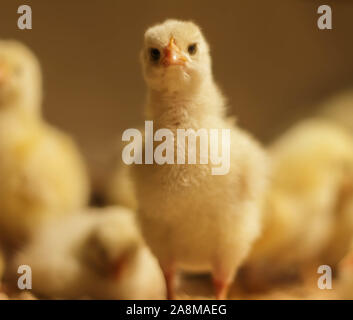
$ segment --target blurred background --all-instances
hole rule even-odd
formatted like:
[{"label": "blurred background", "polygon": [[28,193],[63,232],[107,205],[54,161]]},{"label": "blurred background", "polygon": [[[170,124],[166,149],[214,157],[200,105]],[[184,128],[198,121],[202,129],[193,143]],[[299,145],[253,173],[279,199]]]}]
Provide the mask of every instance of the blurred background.
[{"label": "blurred background", "polygon": [[[180,0],[176,1],[155,0],[146,1],[90,0],[63,1],[57,0],[0,0],[0,38],[14,38],[22,41],[34,51],[41,61],[44,75],[44,115],[50,122],[72,134],[80,145],[89,164],[96,188],[100,187],[109,174],[115,154],[119,156],[120,134],[127,128],[138,126],[142,118],[145,90],[138,57],[144,31],[149,26],[168,18],[191,19],[200,25],[211,45],[215,77],[229,99],[230,113],[237,116],[241,125],[251,131],[261,140],[266,143],[296,120],[313,112],[320,101],[335,93],[353,85],[353,0],[320,1],[312,0],[223,1]],[[330,5],[333,13],[333,30],[319,30],[317,26],[317,8],[324,4]],[[32,7],[33,29],[21,31],[17,27],[17,8],[24,3]]]}]

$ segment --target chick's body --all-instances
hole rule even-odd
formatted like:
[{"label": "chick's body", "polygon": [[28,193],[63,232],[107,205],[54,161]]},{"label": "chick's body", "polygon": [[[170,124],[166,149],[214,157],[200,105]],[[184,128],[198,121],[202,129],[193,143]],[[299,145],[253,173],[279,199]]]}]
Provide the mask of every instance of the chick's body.
[{"label": "chick's body", "polygon": [[[169,297],[173,296],[173,275],[175,270],[212,271],[218,299],[224,298],[228,287],[237,269],[247,254],[260,229],[259,205],[265,184],[267,163],[265,155],[257,143],[245,133],[231,124],[224,114],[225,103],[223,97],[213,81],[207,44],[197,26],[192,23],[169,20],[163,24],[150,28],[145,35],[145,48],[142,54],[146,81],[149,87],[149,98],[146,109],[148,118],[153,120],[154,129],[167,128],[173,131],[175,138],[177,129],[220,129],[230,129],[230,140],[218,140],[224,149],[230,142],[230,171],[224,175],[212,175],[211,154],[208,155],[208,164],[167,164],[137,165],[133,167],[139,211],[139,219],[145,239],[157,257],[164,271],[169,291]],[[160,56],[161,63],[149,60],[150,47],[157,47],[162,53],[165,46],[164,57]],[[197,53],[184,53],[183,49],[194,43],[197,43]],[[179,66],[180,61],[175,61],[176,54],[183,55],[187,61],[185,65]],[[170,46],[176,51],[169,54]],[[175,155],[177,147],[174,143]]]},{"label": "chick's body", "polygon": [[37,119],[31,119],[24,115],[14,114],[4,115],[0,115],[0,176],[2,182],[0,186],[0,234],[11,244],[15,244],[26,239],[42,220],[49,215],[67,213],[84,205],[88,199],[88,184],[85,170],[82,164],[82,160],[70,138],[52,127]]},{"label": "chick's body", "polygon": [[[265,200],[263,233],[255,245],[249,260],[253,265],[264,265],[271,271],[287,270],[305,263],[310,263],[321,258],[328,245],[337,241],[334,234],[342,216],[346,216],[340,208],[348,208],[341,195],[347,181],[353,179],[353,141],[349,133],[331,122],[319,119],[310,119],[297,124],[272,145],[271,152],[273,163],[272,181]],[[329,263],[327,256],[323,262]]]},{"label": "chick's body", "polygon": [[350,89],[335,95],[327,100],[320,106],[319,111],[319,115],[328,119],[336,122],[345,127],[353,133],[353,88]]},{"label": "chick's body", "polygon": [[338,271],[338,276],[335,284],[335,288],[338,293],[338,299],[353,300],[353,242],[350,242],[349,248],[346,254],[339,264]]},{"label": "chick's body", "polygon": [[[210,166],[204,165],[180,165],[159,167],[155,165],[147,168],[142,166],[137,168],[137,190],[140,207],[140,219],[143,231],[154,252],[159,258],[162,265],[173,263],[182,269],[198,271],[212,270],[218,267],[232,273],[246,255],[254,239],[258,236],[260,227],[259,204],[256,199],[262,191],[262,181],[256,180],[256,175],[262,176],[261,164],[256,168],[256,161],[263,161],[262,154],[258,149],[249,147],[248,137],[234,131],[232,135],[232,150],[237,151],[231,153],[232,162],[229,174],[222,176],[212,176]],[[252,154],[248,155],[250,149]]]},{"label": "chick's body", "polygon": [[26,48],[16,42],[2,41],[0,45],[0,69],[3,77],[0,82],[0,231],[0,239],[11,246],[21,245],[31,234],[44,218],[52,215],[65,213],[83,206],[88,200],[89,191],[87,173],[79,152],[70,137],[47,124],[42,118],[40,112],[41,97],[40,78],[40,70],[36,59]]},{"label": "chick's body", "polygon": [[113,205],[119,205],[124,206],[136,211],[138,207],[134,186],[131,176],[131,168],[127,165],[123,163],[117,165],[109,182],[106,192],[106,197],[107,202]]},{"label": "chick's body", "polygon": [[84,210],[75,215],[57,218],[43,225],[31,243],[18,254],[13,263],[14,271],[20,265],[25,264],[32,267],[33,290],[37,295],[49,298],[72,299],[90,298],[95,299],[157,299],[163,297],[164,293],[163,277],[157,262],[148,249],[143,243],[131,211],[122,207],[111,207],[103,209],[94,209]]}]

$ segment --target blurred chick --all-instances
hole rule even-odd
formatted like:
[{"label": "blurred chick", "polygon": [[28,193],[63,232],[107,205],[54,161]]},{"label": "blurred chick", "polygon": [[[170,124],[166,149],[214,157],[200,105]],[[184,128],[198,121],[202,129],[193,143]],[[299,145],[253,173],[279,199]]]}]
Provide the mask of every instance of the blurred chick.
[{"label": "blurred chick", "polygon": [[353,242],[350,243],[350,248],[348,252],[344,258],[340,261],[339,265],[338,276],[334,289],[336,289],[338,293],[338,299],[353,300]]},{"label": "blurred chick", "polygon": [[163,276],[157,262],[143,242],[135,222],[133,213],[128,209],[121,207],[110,207],[103,209],[89,209],[72,216],[62,217],[54,220],[43,226],[33,240],[14,260],[13,270],[17,270],[19,265],[28,265],[32,268],[33,286],[33,292],[40,297],[66,299],[80,299],[84,298],[101,299],[160,299],[164,297],[165,291]]},{"label": "blurred chick", "polygon": [[347,177],[343,183],[337,199],[337,204],[335,210],[335,221],[332,227],[333,231],[328,245],[324,248],[321,259],[326,264],[335,268],[342,259],[349,251],[353,237],[353,175]]},{"label": "blurred chick", "polygon": [[350,89],[334,96],[328,99],[319,109],[319,114],[324,117],[328,119],[332,120],[344,126],[348,129],[353,133],[353,89]]},{"label": "blurred chick", "polygon": [[112,178],[109,182],[106,194],[108,204],[121,205],[136,211],[138,207],[138,205],[135,193],[134,184],[131,175],[131,168],[127,165],[122,163],[117,166],[113,172]]},{"label": "blurred chick", "polygon": [[[353,177],[347,176],[344,184],[343,184],[337,209],[339,213],[335,222],[335,228],[333,238],[324,252],[324,258],[326,263],[332,265],[336,265],[343,257],[347,252],[351,239],[353,239]],[[326,101],[319,109],[319,115],[344,127],[350,131],[353,138],[353,90],[351,89],[335,95]]]},{"label": "blurred chick", "polygon": [[[349,208],[348,204],[349,186],[353,180],[353,143],[352,136],[341,127],[331,122],[319,119],[308,119],[297,124],[275,142],[270,149],[273,162],[272,182],[268,192],[265,204],[263,233],[255,245],[248,264],[260,268],[266,268],[266,273],[257,271],[260,275],[278,273],[312,263],[318,259],[323,258],[327,263],[329,253],[328,246],[331,242],[335,248],[340,247],[341,254],[345,238],[352,231],[346,231],[345,236],[341,235],[342,239],[338,239],[345,227],[353,231],[352,216],[348,214]],[[350,225],[342,225],[341,219],[346,222],[351,219]]]},{"label": "blurred chick", "polygon": [[[224,175],[212,175],[210,158],[207,164],[159,164],[136,165],[132,167],[139,209],[139,221],[147,242],[158,259],[165,276],[168,292],[168,298],[174,298],[174,284],[175,274],[179,269],[198,272],[211,271],[217,299],[226,299],[228,289],[238,268],[246,257],[260,230],[259,206],[265,186],[267,167],[267,157],[257,142],[231,122],[225,115],[226,103],[213,79],[209,47],[198,26],[193,23],[174,20],[168,20],[163,23],[150,28],[145,33],[143,50],[141,55],[145,79],[148,87],[148,100],[146,108],[146,118],[153,121],[154,131],[166,127],[176,135],[176,129],[231,129],[230,160],[230,172]],[[223,141],[223,148],[227,148],[227,141]]]},{"label": "blurred chick", "polygon": [[0,240],[11,246],[19,246],[24,242],[41,222],[45,217],[62,214],[81,207],[88,201],[89,189],[85,166],[75,145],[70,137],[47,124],[41,116],[41,105],[42,95],[40,66],[33,54],[23,45],[17,42],[1,40],[0,45],[0,188]]},{"label": "blurred chick", "polygon": [[[121,161],[115,165],[112,176],[108,182],[106,193],[106,199],[107,203],[114,205],[121,205],[131,209],[135,211],[138,209],[138,203],[136,197],[136,192],[130,166],[126,164],[122,161]],[[140,126],[138,128],[139,132],[144,132],[144,127]],[[121,157],[121,152],[119,152],[119,156]]]}]

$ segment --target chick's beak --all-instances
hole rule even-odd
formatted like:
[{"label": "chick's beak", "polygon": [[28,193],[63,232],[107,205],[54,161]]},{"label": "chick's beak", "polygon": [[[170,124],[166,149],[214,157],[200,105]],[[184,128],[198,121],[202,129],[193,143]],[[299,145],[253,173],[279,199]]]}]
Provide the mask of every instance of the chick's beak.
[{"label": "chick's beak", "polygon": [[164,53],[164,57],[162,61],[163,65],[166,67],[175,65],[179,65],[184,66],[185,64],[188,60],[187,56],[183,53],[175,43],[175,41],[173,37],[172,36],[166,48],[165,46]]},{"label": "chick's beak", "polygon": [[125,268],[127,261],[127,257],[123,256],[121,257],[120,257],[113,263],[112,270],[111,269],[112,273],[113,279],[118,280],[120,279],[121,275],[123,272]]}]

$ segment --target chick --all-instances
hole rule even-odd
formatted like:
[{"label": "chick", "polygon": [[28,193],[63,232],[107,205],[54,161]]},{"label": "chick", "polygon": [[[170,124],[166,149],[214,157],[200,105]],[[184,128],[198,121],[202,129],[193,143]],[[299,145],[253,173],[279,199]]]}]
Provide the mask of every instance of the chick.
[{"label": "chick", "polygon": [[319,115],[328,119],[336,122],[344,126],[348,129],[353,133],[353,88],[344,92],[338,94],[334,96],[326,101],[320,106],[319,111]]},{"label": "chick", "polygon": [[[138,203],[136,197],[136,193],[134,183],[131,172],[131,167],[122,161],[118,162],[120,163],[116,163],[111,177],[108,182],[105,194],[105,198],[107,203],[113,205],[121,205],[136,211],[138,207]],[[140,125],[138,129],[141,133],[145,129]]]},{"label": "chick", "polygon": [[[353,182],[353,141],[351,135],[339,126],[331,122],[317,118],[313,118],[300,122],[277,140],[270,148],[273,164],[272,180],[265,200],[263,233],[256,243],[247,264],[266,269],[269,274],[278,273],[312,263],[326,255],[324,262],[328,263],[328,254],[323,254],[331,242],[336,248],[346,241],[344,235],[337,247],[339,234],[335,231],[338,226],[343,230],[342,221],[352,220],[352,215],[348,214],[349,185]],[[352,230],[353,224],[347,227]]]},{"label": "chick", "polygon": [[108,184],[106,195],[107,202],[110,204],[124,206],[133,210],[136,211],[138,207],[138,205],[135,193],[134,184],[131,175],[131,168],[123,163],[120,163],[116,168],[113,173],[112,177]]},{"label": "chick", "polygon": [[70,137],[47,124],[41,116],[41,105],[42,95],[40,66],[33,54],[24,46],[18,42],[1,40],[0,45],[0,186],[0,239],[8,245],[16,247],[24,243],[44,218],[53,215],[65,213],[83,206],[88,200],[89,190],[86,169],[75,145]]},{"label": "chick", "polygon": [[335,268],[336,268],[338,264],[349,251],[353,237],[353,169],[349,177],[348,175],[344,180],[338,194],[335,211],[335,220],[332,226],[333,231],[328,244],[324,249],[322,255],[322,262]]},{"label": "chick", "polygon": [[[230,142],[230,169],[227,175],[211,175],[211,160],[206,164],[136,164],[132,168],[139,210],[138,217],[145,239],[158,259],[165,276],[169,299],[174,297],[175,275],[178,270],[202,272],[212,272],[216,298],[221,299],[226,298],[228,289],[238,268],[247,255],[260,230],[260,212],[259,207],[266,182],[267,158],[263,150],[254,139],[231,123],[225,115],[226,104],[223,96],[213,80],[209,47],[198,26],[193,23],[174,20],[168,20],[163,23],[152,27],[146,31],[141,56],[145,80],[148,88],[148,100],[146,108],[146,118],[153,121],[154,131],[165,127],[176,135],[177,129],[222,129],[230,129],[230,141],[220,141],[225,149]],[[144,139],[148,142],[153,138],[147,135]],[[208,161],[212,155],[212,150],[208,155]],[[196,155],[200,157],[199,149]]]},{"label": "chick", "polygon": [[350,243],[350,248],[348,252],[344,258],[340,261],[338,271],[338,277],[335,286],[338,293],[339,300],[340,299],[353,300],[353,242]]},{"label": "chick", "polygon": [[79,299],[83,298],[102,299],[161,299],[165,294],[163,275],[156,260],[144,244],[136,224],[134,214],[128,209],[121,207],[109,207],[102,209],[86,209],[74,215],[54,219],[43,226],[30,244],[21,251],[14,259],[13,270],[17,270],[19,265],[28,265],[32,268],[33,286],[33,292],[40,297],[66,299]]},{"label": "chick", "polygon": [[[333,237],[328,246],[324,252],[324,258],[326,263],[332,265],[336,265],[343,257],[347,252],[350,242],[353,237],[353,177],[348,175],[343,183],[337,207],[337,212]],[[353,90],[350,89],[336,95],[326,101],[319,109],[319,116],[335,122],[339,125],[345,127],[353,135]]]}]

